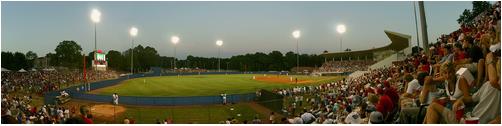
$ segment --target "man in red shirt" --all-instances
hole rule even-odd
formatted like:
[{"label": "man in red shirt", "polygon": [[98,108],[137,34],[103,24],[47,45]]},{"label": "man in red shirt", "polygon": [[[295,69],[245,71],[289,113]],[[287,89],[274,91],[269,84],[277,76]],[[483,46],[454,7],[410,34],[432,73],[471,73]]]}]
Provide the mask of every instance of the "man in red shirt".
[{"label": "man in red shirt", "polygon": [[384,93],[383,89],[378,89],[378,91],[377,92],[380,97],[378,102],[376,106],[377,110],[377,111],[381,112],[384,116],[385,117],[387,117],[389,113],[391,113],[394,108],[394,104],[391,99],[388,95]]},{"label": "man in red shirt", "polygon": [[87,124],[93,124],[93,123],[92,119],[88,118],[88,117],[90,114],[90,110],[89,106],[85,105],[82,105],[80,108],[81,117],[83,121]]},{"label": "man in red shirt", "polygon": [[399,95],[396,88],[392,86],[391,86],[390,82],[386,81],[384,83],[384,92],[392,101],[392,103],[396,103],[393,105],[397,105],[397,104],[399,101]]},{"label": "man in red shirt", "polygon": [[463,49],[461,44],[455,44],[454,47],[454,62],[462,61],[462,60],[466,58],[466,55]]},{"label": "man in red shirt", "polygon": [[430,73],[430,64],[425,61],[425,62],[421,64],[420,69],[421,72]]}]

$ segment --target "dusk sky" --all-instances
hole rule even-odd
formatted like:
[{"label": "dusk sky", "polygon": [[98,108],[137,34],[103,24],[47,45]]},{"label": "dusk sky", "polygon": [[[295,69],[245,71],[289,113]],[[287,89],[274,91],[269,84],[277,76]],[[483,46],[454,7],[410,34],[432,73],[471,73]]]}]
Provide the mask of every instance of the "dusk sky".
[{"label": "dusk sky", "polygon": [[[138,27],[139,31],[134,43],[156,48],[161,56],[173,56],[173,45],[170,41],[170,36],[179,35],[181,39],[177,46],[177,57],[184,60],[187,55],[210,57],[217,57],[217,47],[215,43],[217,39],[223,39],[223,45],[221,49],[222,57],[227,57],[247,53],[279,51],[284,53],[295,50],[296,42],[291,34],[293,30],[298,29],[302,32],[300,40],[300,53],[319,54],[323,51],[339,52],[340,36],[335,29],[337,24],[346,24],[347,30],[343,35],[343,47],[355,50],[363,50],[388,45],[390,41],[385,34],[384,30],[394,31],[412,36],[412,45],[416,45],[416,36],[413,9],[413,2],[408,1],[402,2],[7,2],[3,1],[1,7],[1,51],[17,51],[25,53],[31,50],[41,56],[54,51],[58,43],[64,40],[74,40],[81,46],[86,54],[94,49],[94,25],[90,18],[91,9],[96,8],[101,11],[101,21],[97,25],[97,47],[107,52],[111,50],[124,51],[132,46],[128,30],[132,26]],[[442,34],[450,33],[460,27],[456,21],[464,9],[472,9],[472,4],[468,1],[462,2],[425,2],[425,9],[428,27],[429,41],[434,42]]]}]

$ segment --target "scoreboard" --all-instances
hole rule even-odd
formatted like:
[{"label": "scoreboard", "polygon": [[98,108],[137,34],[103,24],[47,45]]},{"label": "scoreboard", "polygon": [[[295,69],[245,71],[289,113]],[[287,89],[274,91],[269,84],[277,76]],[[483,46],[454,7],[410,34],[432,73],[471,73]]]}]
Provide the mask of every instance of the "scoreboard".
[{"label": "scoreboard", "polygon": [[106,54],[98,53],[96,53],[96,57],[95,60],[100,61],[106,61]]},{"label": "scoreboard", "polygon": [[107,64],[106,54],[101,50],[97,50],[97,51],[94,56],[94,59],[92,63],[93,68],[96,70],[106,71],[107,66],[108,62]]}]

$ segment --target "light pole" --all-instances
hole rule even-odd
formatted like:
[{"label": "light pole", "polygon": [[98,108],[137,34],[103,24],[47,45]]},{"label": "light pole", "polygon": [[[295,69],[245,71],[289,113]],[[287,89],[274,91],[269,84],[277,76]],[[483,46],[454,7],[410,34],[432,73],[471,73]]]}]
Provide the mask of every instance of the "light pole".
[{"label": "light pole", "polygon": [[174,50],[173,65],[173,71],[175,71],[176,67],[176,45],[179,41],[181,39],[177,36],[172,36],[171,39],[171,41],[174,45]]},{"label": "light pole", "polygon": [[[100,22],[100,18],[101,14],[99,10],[95,9],[93,9],[90,16],[92,21],[94,24],[94,39],[95,43],[94,54],[93,58],[95,59],[95,54],[97,50],[97,35],[96,24]],[[87,88],[89,92],[90,90],[90,83],[87,83]],[[85,66],[85,62],[84,65],[84,69],[86,69]],[[85,80],[87,80],[86,77],[85,75]],[[86,72],[83,73],[86,74]]]},{"label": "light pole", "polygon": [[421,34],[424,52],[429,56],[430,56],[429,52],[428,43],[428,39],[427,24],[425,14],[424,3],[423,1],[419,1],[418,3],[419,7],[419,11],[421,23],[421,33],[423,34]]},{"label": "light pole", "polygon": [[342,35],[346,30],[346,29],[345,25],[342,24],[337,26],[337,31],[340,35],[340,52],[343,52],[342,41]]},{"label": "light pole", "polygon": [[99,10],[95,9],[93,9],[91,13],[91,20],[93,21],[94,25],[94,35],[95,41],[94,50],[95,54],[97,50],[97,37],[96,37],[97,35],[96,30],[97,32],[96,27],[97,23],[101,22],[100,21],[101,12]]},{"label": "light pole", "polygon": [[218,40],[217,39],[216,44],[218,47],[218,72],[221,72],[220,65],[220,59],[221,61],[220,53],[220,49],[223,43],[223,41],[222,40]]},{"label": "light pole", "polygon": [[133,73],[133,61],[134,49],[133,45],[134,47],[134,37],[136,37],[138,32],[138,29],[136,27],[132,27],[130,30],[131,42],[131,67],[130,65],[131,69],[131,73],[130,75],[134,74]]},{"label": "light pole", "polygon": [[416,3],[417,2],[413,1],[414,11],[415,24],[416,28],[416,32],[417,46],[418,47],[417,49],[418,51],[420,47],[419,36],[418,29],[418,25],[417,21],[418,23],[417,18],[416,7]]},{"label": "light pole", "polygon": [[297,60],[297,68],[296,72],[298,73],[299,71],[299,50],[298,48],[299,42],[298,38],[299,39],[301,33],[300,30],[296,30],[292,32],[293,37],[296,39],[296,46]]},{"label": "light pole", "polygon": [[93,21],[94,25],[94,43],[95,41],[94,50],[94,54],[93,58],[96,59],[97,46],[97,29],[96,27],[98,22],[99,24],[100,20],[101,12],[99,10],[95,9],[93,9],[91,13],[91,20]]}]

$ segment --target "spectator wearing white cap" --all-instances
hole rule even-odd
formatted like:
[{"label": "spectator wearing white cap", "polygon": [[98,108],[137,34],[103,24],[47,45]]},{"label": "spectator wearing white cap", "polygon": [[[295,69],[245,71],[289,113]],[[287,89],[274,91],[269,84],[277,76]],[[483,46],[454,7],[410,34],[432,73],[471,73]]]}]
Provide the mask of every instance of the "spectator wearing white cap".
[{"label": "spectator wearing white cap", "polygon": [[349,108],[350,112],[346,117],[344,122],[348,124],[360,124],[364,121],[363,120],[357,111],[351,111],[351,108],[350,110]]},{"label": "spectator wearing white cap", "polygon": [[305,109],[304,108],[304,112],[301,116],[302,121],[303,119],[303,123],[308,124],[312,123],[316,119],[314,115]]},{"label": "spectator wearing white cap", "polygon": [[382,124],[384,123],[384,119],[383,114],[377,111],[373,111],[375,112],[371,112],[369,119],[368,124]]},{"label": "spectator wearing white cap", "polygon": [[350,124],[361,124],[363,121],[357,113],[350,113],[345,119],[345,123]]}]

